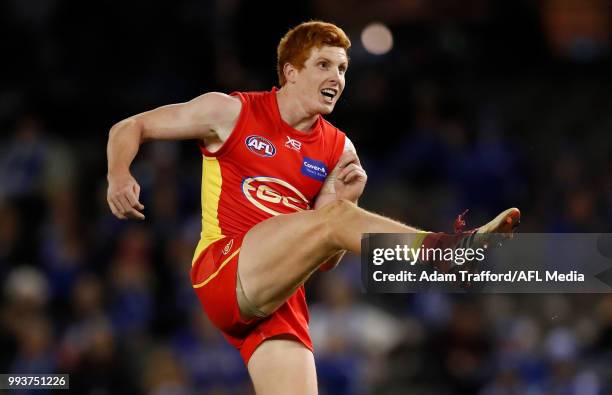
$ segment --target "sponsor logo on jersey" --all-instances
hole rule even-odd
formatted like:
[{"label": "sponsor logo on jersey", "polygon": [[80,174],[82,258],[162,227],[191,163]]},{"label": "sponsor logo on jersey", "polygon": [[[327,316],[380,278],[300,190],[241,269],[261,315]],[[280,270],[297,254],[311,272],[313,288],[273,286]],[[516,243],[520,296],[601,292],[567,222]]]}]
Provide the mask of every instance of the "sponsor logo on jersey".
[{"label": "sponsor logo on jersey", "polygon": [[274,145],[267,139],[257,135],[251,135],[246,138],[245,142],[248,149],[254,153],[260,156],[265,157],[271,157],[275,155],[276,149]]},{"label": "sponsor logo on jersey", "polygon": [[301,171],[302,174],[319,181],[324,181],[328,174],[328,171],[324,163],[320,161],[305,157],[304,157],[302,162]]},{"label": "sponsor logo on jersey", "polygon": [[222,251],[223,255],[227,255],[230,251],[233,245],[233,239],[231,239],[225,246]]},{"label": "sponsor logo on jersey", "polygon": [[287,137],[287,141],[285,143],[285,147],[288,148],[298,151],[302,150],[301,149],[302,143],[299,141],[295,139],[293,139],[288,136],[285,137]]},{"label": "sponsor logo on jersey", "polygon": [[306,210],[310,208],[308,200],[299,190],[287,182],[277,178],[259,176],[244,179],[242,185],[242,190],[247,200],[259,209],[267,213],[274,215],[284,214]]}]

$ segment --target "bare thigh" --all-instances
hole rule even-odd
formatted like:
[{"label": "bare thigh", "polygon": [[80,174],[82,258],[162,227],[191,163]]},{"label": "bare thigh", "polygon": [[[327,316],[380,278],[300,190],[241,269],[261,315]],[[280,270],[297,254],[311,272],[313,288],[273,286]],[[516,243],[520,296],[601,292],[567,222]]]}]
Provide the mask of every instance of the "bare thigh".
[{"label": "bare thigh", "polygon": [[[244,238],[238,262],[238,272],[242,285],[242,289],[250,305],[266,315],[282,305],[298,286],[304,283],[315,270],[329,258],[341,250],[348,250],[356,253],[360,253],[362,233],[417,233],[416,229],[366,211],[349,202],[340,200],[315,210],[277,216],[261,222],[248,231]],[[241,312],[245,310],[241,304]]]},{"label": "bare thigh", "polygon": [[293,394],[298,395],[314,395],[318,394],[316,372],[314,358],[312,352],[302,344],[296,341],[278,338],[274,338],[264,341],[255,351],[248,362],[248,370],[254,385],[257,395]]},{"label": "bare thigh", "polygon": [[328,227],[322,214],[316,210],[277,216],[262,222],[253,227],[244,237],[238,263],[238,272],[244,293],[251,304],[263,312],[269,314],[285,302],[298,286],[302,284],[325,260],[338,251],[329,240]]}]

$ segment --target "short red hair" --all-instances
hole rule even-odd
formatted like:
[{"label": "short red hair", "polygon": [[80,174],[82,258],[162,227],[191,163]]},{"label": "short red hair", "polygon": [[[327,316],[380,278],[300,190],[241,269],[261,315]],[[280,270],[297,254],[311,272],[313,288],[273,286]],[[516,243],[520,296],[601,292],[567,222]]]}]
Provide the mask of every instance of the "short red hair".
[{"label": "short red hair", "polygon": [[285,64],[289,63],[300,70],[304,67],[304,63],[308,58],[313,47],[319,48],[326,46],[341,47],[347,52],[351,45],[349,38],[343,30],[337,26],[333,24],[320,21],[312,21],[302,23],[288,31],[279,43],[277,50],[277,72],[280,86],[283,86],[286,82],[283,70]]}]

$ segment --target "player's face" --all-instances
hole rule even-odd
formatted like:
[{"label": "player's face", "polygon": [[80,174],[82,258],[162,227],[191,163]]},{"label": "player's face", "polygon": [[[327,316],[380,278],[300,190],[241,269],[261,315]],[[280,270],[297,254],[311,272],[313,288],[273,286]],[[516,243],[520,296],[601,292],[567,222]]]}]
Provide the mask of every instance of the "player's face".
[{"label": "player's face", "polygon": [[345,75],[348,65],[348,60],[346,52],[343,48],[339,47],[324,46],[320,48],[314,47],[311,52],[310,57],[306,60],[303,68],[297,73],[296,84],[299,89],[300,95],[304,105],[308,110],[316,113],[325,114],[331,113],[343,90],[345,85]]}]

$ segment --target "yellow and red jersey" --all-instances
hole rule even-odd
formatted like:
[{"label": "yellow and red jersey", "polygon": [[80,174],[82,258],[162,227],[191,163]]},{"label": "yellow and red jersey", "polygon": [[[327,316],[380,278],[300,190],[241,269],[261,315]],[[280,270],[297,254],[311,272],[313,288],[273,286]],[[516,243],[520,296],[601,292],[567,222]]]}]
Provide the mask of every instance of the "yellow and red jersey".
[{"label": "yellow and red jersey", "polygon": [[226,236],[239,236],[244,234],[257,223],[276,215],[311,209],[327,175],[332,171],[344,150],[345,134],[319,116],[312,130],[307,133],[296,130],[283,121],[279,112],[275,88],[268,92],[231,93],[242,101],[242,106],[239,118],[232,133],[220,149],[213,153],[200,144],[203,157],[202,190],[201,196],[202,212],[202,233],[194,255],[194,261],[208,245]]}]

